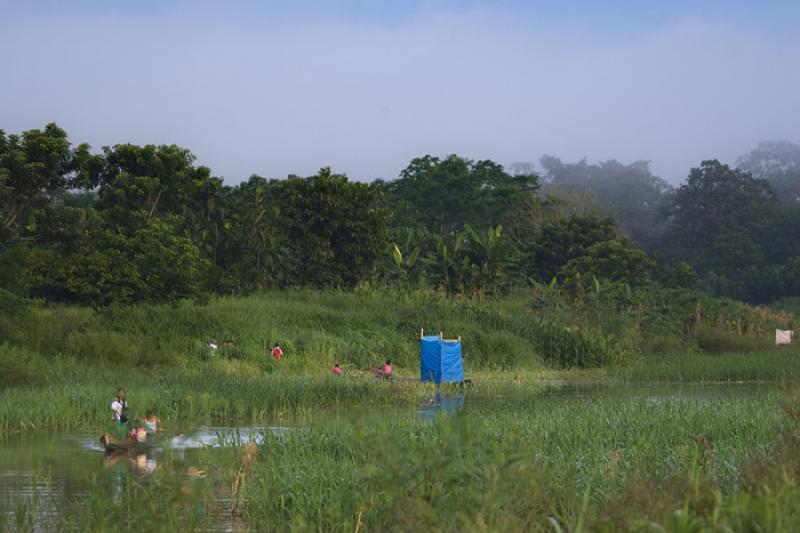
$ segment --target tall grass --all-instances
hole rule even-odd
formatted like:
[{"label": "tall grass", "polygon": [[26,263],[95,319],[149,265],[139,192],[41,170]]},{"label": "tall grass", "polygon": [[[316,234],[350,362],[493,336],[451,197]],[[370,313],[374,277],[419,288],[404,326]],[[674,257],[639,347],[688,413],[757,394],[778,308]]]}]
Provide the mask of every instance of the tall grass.
[{"label": "tall grass", "polygon": [[636,381],[671,381],[675,382],[688,381],[700,382],[705,381],[713,382],[744,381],[783,381],[800,379],[800,349],[791,349],[725,353],[713,355],[698,353],[685,353],[645,357],[635,364],[625,367],[619,367],[614,370],[615,374],[625,379]]},{"label": "tall grass", "polygon": [[124,378],[108,373],[106,382],[89,377],[77,382],[46,387],[17,387],[4,392],[0,404],[0,434],[41,429],[88,427],[103,428],[110,415],[110,404],[118,385],[125,385],[128,391],[129,404],[132,417],[141,418],[147,409],[153,408],[163,419],[172,421],[191,420],[195,422],[212,419],[245,420],[268,420],[277,417],[354,405],[405,405],[413,401],[414,393],[367,379],[329,379],[271,376],[252,378],[207,374],[129,375]]},{"label": "tall grass", "polygon": [[[7,315],[0,323],[0,341],[49,358],[60,355],[87,362],[145,366],[162,365],[192,366],[209,354],[206,343],[212,338],[222,343],[216,357],[259,362],[265,371],[326,372],[334,362],[359,368],[376,367],[388,356],[399,366],[417,366],[419,328],[455,337],[459,335],[465,340],[466,355],[474,367],[542,366],[535,347],[524,326],[529,317],[510,316],[499,306],[445,298],[433,293],[410,293],[282,291],[265,293],[242,298],[220,298],[205,306],[185,304],[177,307],[141,305],[109,308],[100,312],[77,308],[30,308],[23,312]],[[283,346],[287,359],[283,365],[270,365],[269,351],[276,341]]]},{"label": "tall grass", "polygon": [[[778,404],[786,397],[780,392],[764,392],[752,396],[719,400],[653,400],[620,396],[596,398],[537,397],[521,393],[491,403],[469,402],[463,411],[454,415],[442,414],[432,421],[410,412],[330,412],[306,422],[305,430],[265,435],[255,454],[238,448],[206,449],[182,459],[168,455],[159,460],[159,469],[150,477],[127,476],[113,492],[106,477],[86,473],[73,484],[90,495],[65,505],[56,529],[121,531],[136,525],[143,531],[177,528],[189,531],[224,525],[246,530],[389,531],[552,531],[555,524],[564,530],[578,530],[581,523],[592,529],[620,530],[640,528],[643,519],[672,528],[673,511],[688,504],[688,517],[702,525],[763,531],[781,514],[787,527],[800,507],[796,497],[800,469],[784,447],[793,424]],[[767,459],[771,478],[751,477],[756,464]],[[190,466],[206,473],[201,479],[185,475]],[[645,496],[652,492],[665,500],[662,507]],[[770,494],[759,493],[758,483],[769,481]],[[785,505],[767,512],[762,506]],[[779,465],[786,468],[780,482]],[[628,504],[630,513],[619,513]]]},{"label": "tall grass", "polygon": [[[740,465],[760,454],[769,454],[787,420],[772,397],[727,401],[654,401],[619,398],[559,400],[529,399],[476,409],[454,417],[443,416],[433,424],[401,418],[361,421],[346,418],[313,426],[311,431],[269,438],[260,448],[259,465],[249,481],[247,507],[250,526],[269,522],[276,530],[284,528],[351,531],[362,525],[366,530],[509,531],[551,530],[554,522],[568,531],[624,490],[629,479],[641,474],[663,479],[690,474],[701,457],[701,474],[713,478],[715,489],[731,494],[740,488]],[[589,495],[589,510],[583,509],[583,496]]]}]

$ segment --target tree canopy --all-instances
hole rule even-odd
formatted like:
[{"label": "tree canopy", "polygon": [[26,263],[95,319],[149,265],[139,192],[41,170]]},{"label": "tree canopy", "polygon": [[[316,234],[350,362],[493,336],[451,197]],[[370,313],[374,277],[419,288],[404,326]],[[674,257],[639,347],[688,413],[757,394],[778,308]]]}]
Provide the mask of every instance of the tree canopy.
[{"label": "tree canopy", "polygon": [[119,144],[94,150],[86,144],[72,145],[65,131],[50,123],[42,129],[8,135],[0,130],[0,289],[24,296],[96,306],[139,301],[158,302],[275,288],[307,286],[349,289],[362,285],[392,285],[409,291],[424,288],[489,298],[514,288],[559,283],[576,292],[587,288],[589,279],[632,285],[656,284],[698,288],[755,302],[800,295],[800,207],[796,202],[800,147],[789,142],[763,143],[738,161],[739,169],[714,160],[703,161],[676,190],[651,173],[647,162],[564,163],[555,156],[542,157],[543,179],[538,178],[532,165],[515,165],[511,173],[495,161],[426,155],[412,160],[395,180],[359,183],[324,166],[315,176],[269,179],[255,175],[232,187],[197,163],[191,151],[180,146]]},{"label": "tree canopy", "polygon": [[781,202],[797,204],[800,200],[800,145],[787,141],[771,141],[759,143],[757,147],[737,160],[737,168],[750,173],[753,177],[767,181],[772,186]]}]

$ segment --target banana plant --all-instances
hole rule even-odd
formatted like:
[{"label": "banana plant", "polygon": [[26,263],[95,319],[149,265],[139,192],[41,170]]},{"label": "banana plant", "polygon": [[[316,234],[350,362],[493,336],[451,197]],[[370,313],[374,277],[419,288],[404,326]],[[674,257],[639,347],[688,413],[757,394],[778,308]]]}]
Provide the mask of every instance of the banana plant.
[{"label": "banana plant", "polygon": [[398,244],[394,243],[392,251],[392,256],[395,268],[395,275],[401,284],[401,285],[406,286],[410,279],[420,253],[421,249],[418,245],[408,254],[404,256]]},{"label": "banana plant", "polygon": [[502,226],[488,227],[485,233],[480,233],[471,226],[467,224],[464,231],[467,254],[474,266],[473,286],[476,291],[481,298],[488,292],[495,295],[509,282],[511,262],[510,251],[507,240],[502,237]]},{"label": "banana plant", "polygon": [[428,272],[432,282],[440,289],[445,290],[449,295],[463,289],[463,276],[464,268],[462,252],[463,238],[462,234],[446,236],[434,236],[434,250],[420,259]]}]

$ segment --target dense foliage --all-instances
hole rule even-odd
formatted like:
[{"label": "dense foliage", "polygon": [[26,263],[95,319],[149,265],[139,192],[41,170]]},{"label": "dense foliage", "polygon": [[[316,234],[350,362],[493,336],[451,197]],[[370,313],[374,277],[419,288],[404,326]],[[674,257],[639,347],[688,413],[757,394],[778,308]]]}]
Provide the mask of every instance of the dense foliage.
[{"label": "dense foliage", "polygon": [[395,180],[360,183],[323,167],[315,176],[277,180],[255,176],[235,186],[226,185],[186,149],[173,145],[118,145],[93,152],[87,144],[71,145],[65,131],[51,123],[44,128],[10,136],[0,131],[0,288],[21,297],[96,306],[132,302],[160,302],[287,287],[344,288],[390,285],[408,290],[432,288],[443,293],[493,297],[514,287],[529,287],[555,280],[577,296],[604,281],[637,286],[693,287],[755,303],[800,295],[800,207],[797,202],[798,147],[789,143],[765,143],[739,160],[739,170],[713,160],[703,162],[677,190],[650,172],[647,162],[564,163],[551,155],[541,158],[541,180],[530,165],[518,165],[512,173],[491,160],[474,161],[456,156],[414,158]]}]

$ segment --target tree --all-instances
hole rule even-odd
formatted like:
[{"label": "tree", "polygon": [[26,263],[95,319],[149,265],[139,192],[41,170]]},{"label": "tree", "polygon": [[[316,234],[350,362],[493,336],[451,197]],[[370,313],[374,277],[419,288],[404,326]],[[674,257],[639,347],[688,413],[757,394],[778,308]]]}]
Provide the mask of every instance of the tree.
[{"label": "tree", "polygon": [[196,296],[202,292],[202,275],[208,267],[207,261],[201,257],[199,249],[187,238],[179,234],[180,217],[174,216],[163,219],[148,219],[138,228],[130,232],[123,231],[112,222],[101,218],[91,224],[88,238],[83,240],[78,250],[36,249],[31,258],[28,272],[32,294],[53,301],[75,302],[87,305],[100,306],[116,303],[175,301]]},{"label": "tree", "polygon": [[205,166],[194,167],[195,156],[188,150],[174,145],[140,145],[124,144],[104,148],[102,157],[89,160],[91,164],[84,162],[84,166],[92,166],[91,170],[83,172],[81,182],[89,186],[99,187],[100,209],[111,212],[114,219],[121,225],[127,224],[126,217],[129,213],[143,212],[147,219],[167,214],[180,214],[187,220],[187,215],[198,209],[205,210],[219,194],[221,180],[211,177],[210,170]]},{"label": "tree", "polygon": [[70,174],[75,170],[70,145],[65,131],[51,122],[42,130],[35,129],[24,132],[20,135],[7,135],[0,129],[0,245],[4,246],[26,239],[26,227],[30,218],[37,210],[45,207],[49,203],[48,194],[63,190],[68,185]]},{"label": "tree", "polygon": [[558,274],[559,270],[571,260],[585,255],[588,249],[595,244],[615,239],[618,235],[613,219],[590,216],[571,216],[563,219],[558,219],[542,228],[535,250],[535,270],[539,279],[546,282],[550,280]]},{"label": "tree", "polygon": [[431,232],[442,234],[461,230],[467,223],[480,228],[499,223],[503,213],[523,195],[535,192],[538,188],[538,177],[531,175],[509,175],[501,165],[489,160],[475,162],[453,155],[443,159],[427,155],[415,159],[402,171],[399,179],[383,184],[387,199],[396,214],[395,225],[412,227],[423,225]]},{"label": "tree", "polygon": [[583,191],[591,194],[611,209],[613,215],[619,222],[621,227],[638,245],[650,248],[654,247],[659,237],[661,228],[658,223],[658,211],[672,189],[667,182],[651,173],[648,161],[635,161],[626,165],[614,159],[590,165],[585,158],[575,163],[564,163],[557,157],[546,155],[539,160],[544,170],[544,192],[559,191],[561,195]]},{"label": "tree", "polygon": [[625,237],[599,242],[587,248],[584,255],[571,259],[559,270],[558,279],[567,284],[574,283],[580,278],[594,278],[633,285],[640,285],[652,279],[655,263],[645,252],[634,247]]},{"label": "tree", "polygon": [[281,211],[273,185],[264,178],[254,175],[246,182],[224,192],[225,223],[223,248],[224,252],[219,260],[223,280],[220,288],[228,288],[234,290],[250,290],[285,285],[289,275],[286,257],[286,242],[285,233],[280,227]]},{"label": "tree", "polygon": [[730,168],[716,160],[702,161],[700,167],[692,169],[686,183],[677,190],[666,211],[669,221],[666,239],[668,257],[677,260],[684,260],[691,264],[701,275],[712,270],[720,274],[731,271],[742,265],[758,265],[763,263],[764,255],[758,243],[774,211],[775,201],[774,193],[766,181],[754,178],[748,173]]},{"label": "tree", "polygon": [[353,287],[370,276],[377,260],[388,244],[387,233],[391,212],[382,205],[382,193],[376,186],[348,181],[347,176],[334,174],[325,166],[317,175],[306,178],[293,177],[272,184],[281,215],[281,227],[287,237],[290,280],[293,284],[323,287]]},{"label": "tree", "polygon": [[782,204],[774,209],[771,217],[766,223],[767,229],[759,237],[759,243],[765,255],[766,262],[773,264],[782,264],[794,257],[800,256],[800,204]]},{"label": "tree", "polygon": [[781,202],[797,204],[800,200],[800,145],[787,141],[760,142],[757,147],[737,160],[737,168],[751,174],[756,178],[768,181],[776,192],[778,198]]}]

